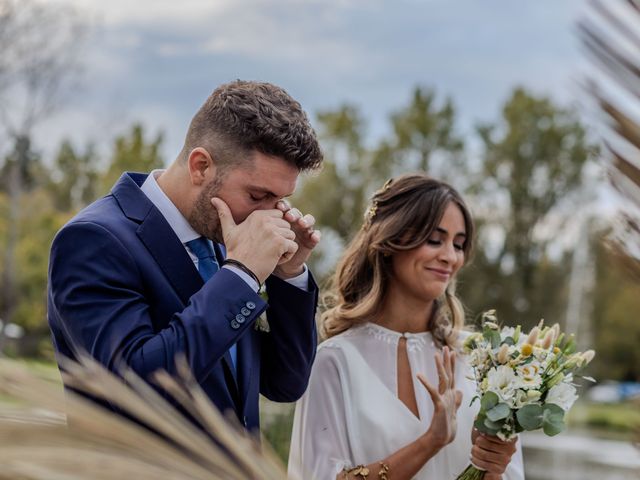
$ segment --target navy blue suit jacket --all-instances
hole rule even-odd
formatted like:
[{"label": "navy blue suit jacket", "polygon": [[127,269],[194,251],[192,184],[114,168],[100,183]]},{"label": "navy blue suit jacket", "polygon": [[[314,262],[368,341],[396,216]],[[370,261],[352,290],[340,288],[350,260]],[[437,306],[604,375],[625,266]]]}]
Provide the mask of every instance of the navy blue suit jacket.
[{"label": "navy blue suit jacket", "polygon": [[[176,353],[184,353],[195,377],[214,404],[222,411],[232,409],[248,430],[259,427],[258,399],[260,393],[272,400],[288,402],[297,400],[306,389],[317,342],[314,320],[318,288],[309,274],[309,291],[304,291],[274,276],[267,278],[269,333],[257,331],[254,327],[256,319],[267,307],[266,302],[236,274],[224,268],[204,283],[186,250],[160,212],[140,189],[147,175],[126,172],[107,196],[95,202],[82,211],[58,232],[53,242],[50,258],[48,293],[48,320],[57,353],[74,359],[79,350],[87,352],[116,373],[121,361],[144,378],[159,368],[173,373]],[[233,376],[229,348],[237,342],[238,376]],[[222,256],[225,250],[216,244],[217,255]]]}]

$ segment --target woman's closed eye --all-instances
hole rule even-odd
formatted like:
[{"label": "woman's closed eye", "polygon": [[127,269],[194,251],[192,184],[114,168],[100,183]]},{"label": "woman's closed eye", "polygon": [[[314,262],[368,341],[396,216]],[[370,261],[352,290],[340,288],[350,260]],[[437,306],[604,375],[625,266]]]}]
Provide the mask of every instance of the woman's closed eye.
[{"label": "woman's closed eye", "polygon": [[[427,244],[434,246],[439,246],[442,244],[442,240],[436,239],[427,239]],[[464,251],[464,244],[454,243],[453,245],[456,250]]]}]

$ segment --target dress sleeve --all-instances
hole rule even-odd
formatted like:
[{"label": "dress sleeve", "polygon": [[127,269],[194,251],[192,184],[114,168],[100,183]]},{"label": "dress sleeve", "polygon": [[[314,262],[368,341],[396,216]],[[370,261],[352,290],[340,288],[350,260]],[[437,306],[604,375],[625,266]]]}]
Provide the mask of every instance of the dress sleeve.
[{"label": "dress sleeve", "polygon": [[337,475],[345,466],[350,467],[352,463],[347,433],[348,429],[344,405],[349,403],[341,386],[341,379],[344,369],[340,368],[341,352],[338,348],[320,347],[312,371],[308,389],[296,406],[294,418],[288,467],[289,478],[293,480],[305,479],[324,480],[335,480]]},{"label": "dress sleeve", "polygon": [[522,441],[519,437],[517,444],[517,449],[512,458],[511,461],[503,475],[503,480],[525,480],[524,471],[522,448]]}]

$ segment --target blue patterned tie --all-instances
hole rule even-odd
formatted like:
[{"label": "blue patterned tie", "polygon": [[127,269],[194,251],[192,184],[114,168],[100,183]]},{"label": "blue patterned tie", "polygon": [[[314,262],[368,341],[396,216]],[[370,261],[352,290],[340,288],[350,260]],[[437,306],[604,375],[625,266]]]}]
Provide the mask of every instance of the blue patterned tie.
[{"label": "blue patterned tie", "polygon": [[[205,282],[215,274],[220,268],[215,256],[212,246],[209,240],[202,236],[198,238],[185,243],[188,247],[198,259],[198,270],[200,275]],[[237,357],[236,345],[234,343],[229,350],[233,364],[235,370]]]}]

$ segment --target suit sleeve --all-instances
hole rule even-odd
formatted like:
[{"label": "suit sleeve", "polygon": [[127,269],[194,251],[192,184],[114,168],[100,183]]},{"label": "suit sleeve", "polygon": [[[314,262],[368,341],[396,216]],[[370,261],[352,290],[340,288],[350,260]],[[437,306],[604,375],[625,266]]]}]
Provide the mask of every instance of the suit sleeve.
[{"label": "suit sleeve", "polygon": [[261,333],[261,373],[260,392],[270,400],[282,402],[292,402],[300,398],[306,389],[317,345],[317,337],[315,323],[315,317],[318,295],[318,287],[309,272],[308,292],[296,287],[272,275],[268,278],[266,285],[269,298],[269,307],[267,311],[270,333]]},{"label": "suit sleeve", "polygon": [[[75,222],[64,227],[54,240],[51,251],[49,271],[50,294],[49,308],[56,310],[49,315],[55,319],[52,330],[60,332],[75,354],[79,351],[87,352],[111,370],[116,370],[122,362],[144,378],[159,368],[173,373],[175,354],[184,353],[194,374],[199,381],[207,376],[215,364],[252,324],[267,305],[240,277],[225,269],[221,270],[190,298],[188,305],[182,311],[175,313],[164,330],[156,331],[145,284],[137,263],[119,239],[102,226],[89,222]],[[255,307],[245,321],[235,329],[230,326],[240,304],[251,301]]]}]

